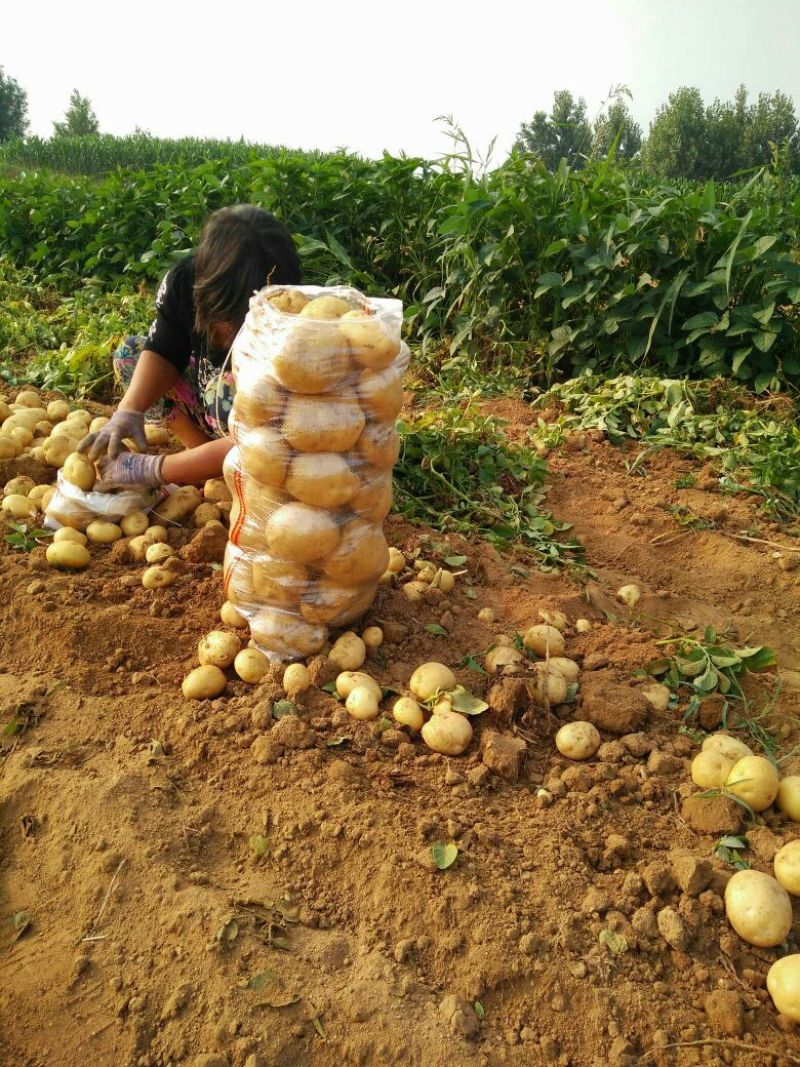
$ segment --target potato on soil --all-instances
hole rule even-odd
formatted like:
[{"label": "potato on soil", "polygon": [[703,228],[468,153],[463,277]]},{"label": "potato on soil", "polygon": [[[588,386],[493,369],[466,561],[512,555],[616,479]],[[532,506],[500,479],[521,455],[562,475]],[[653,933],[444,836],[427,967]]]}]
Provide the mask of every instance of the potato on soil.
[{"label": "potato on soil", "polygon": [[724,900],[727,918],[738,935],[750,944],[763,948],[774,947],[786,940],[792,925],[792,909],[790,897],[786,891],[774,878],[755,870],[742,870],[736,872],[727,883]]},{"label": "potato on soil", "polygon": [[701,747],[701,751],[717,751],[733,763],[745,757],[754,755],[753,751],[743,742],[736,738],[723,733],[713,733],[704,739]]},{"label": "potato on soil", "polygon": [[337,508],[353,500],[361,487],[357,476],[340,453],[324,453],[299,454],[291,461],[285,481],[285,488],[293,497],[301,502],[327,509]]},{"label": "potato on soil", "polygon": [[327,632],[324,627],[311,625],[299,617],[290,614],[286,611],[272,608],[261,608],[250,621],[250,628],[253,639],[257,645],[275,653],[283,659],[304,658],[314,655],[320,651],[327,639]]},{"label": "potato on soil", "polygon": [[693,783],[703,790],[715,789],[724,787],[735,761],[725,756],[719,749],[707,749],[699,752],[692,761],[690,772]]},{"label": "potato on soil", "polygon": [[57,399],[48,403],[46,409],[47,418],[54,423],[60,422],[66,419],[70,412],[69,404],[65,401]]},{"label": "potato on soil", "polygon": [[33,444],[34,439],[34,435],[31,429],[19,426],[11,430],[8,435],[14,442],[24,450]]},{"label": "potato on soil", "polygon": [[358,380],[358,394],[362,405],[370,418],[386,423],[393,422],[403,405],[403,392],[402,377],[393,367],[380,371],[363,370]]},{"label": "potato on soil", "polygon": [[396,464],[401,448],[401,440],[394,427],[377,423],[366,427],[355,444],[355,449],[366,463],[379,470],[389,470]]},{"label": "potato on soil", "polygon": [[424,714],[419,704],[413,698],[407,697],[401,697],[395,702],[392,713],[395,720],[398,724],[409,727],[414,732],[420,732],[424,723]]},{"label": "potato on soil", "polygon": [[562,674],[551,669],[548,663],[541,662],[533,665],[536,683],[536,695],[539,702],[546,705],[556,705],[564,703],[567,699],[568,693],[568,683]]},{"label": "potato on soil", "polygon": [[773,764],[763,756],[748,756],[737,761],[731,769],[725,785],[726,789],[744,801],[757,813],[766,810],[777,798],[779,786],[779,775]]},{"label": "potato on soil", "polygon": [[0,438],[0,460],[6,460],[15,458],[24,450],[14,440],[4,433]]},{"label": "potato on soil", "polygon": [[314,395],[328,392],[341,383],[351,368],[349,350],[337,326],[318,322],[302,321],[309,304],[284,339],[281,349],[273,356],[272,369],[274,376],[283,387],[295,394]]},{"label": "potato on soil", "polygon": [[290,457],[290,453],[280,433],[274,429],[264,426],[241,434],[239,445],[243,472],[265,485],[280,489],[285,481]]},{"label": "potato on soil", "polygon": [[5,485],[3,492],[3,496],[18,495],[26,496],[33,500],[31,494],[36,487],[34,480],[24,474],[11,479]]},{"label": "potato on soil", "polygon": [[377,626],[367,627],[361,634],[361,638],[368,649],[373,650],[380,648],[384,640],[384,634],[382,629]]},{"label": "potato on soil", "polygon": [[192,525],[197,528],[201,528],[211,522],[219,522],[221,518],[221,511],[216,505],[206,502],[204,502],[197,507],[192,516]]},{"label": "potato on soil", "polygon": [[366,646],[359,636],[352,632],[346,632],[337,639],[328,654],[328,659],[331,664],[340,671],[356,671],[364,664],[366,657]]},{"label": "potato on soil", "polygon": [[414,671],[409,682],[409,687],[413,695],[419,700],[424,702],[431,699],[441,692],[449,692],[456,688],[456,680],[452,671],[445,665],[435,661],[423,664]]},{"label": "potato on soil", "polygon": [[70,570],[81,570],[90,564],[91,557],[87,548],[80,544],[70,541],[61,541],[49,545],[46,551],[46,560],[51,566]]},{"label": "potato on soil", "polygon": [[177,523],[184,519],[194,511],[202,502],[202,495],[196,486],[184,485],[175,490],[163,501],[159,503],[152,513],[158,520],[164,523]]},{"label": "potato on soil", "polygon": [[406,568],[406,560],[404,554],[394,547],[389,547],[389,561],[387,570],[393,573],[400,573]]},{"label": "potato on soil", "polygon": [[136,537],[145,533],[149,526],[149,516],[144,511],[133,511],[126,515],[121,519],[119,524],[124,536],[129,537]]},{"label": "potato on soil", "polygon": [[35,517],[37,510],[36,504],[27,496],[19,494],[13,494],[3,497],[1,506],[3,511],[9,514],[15,519],[19,520],[28,519]]},{"label": "potato on soil", "polygon": [[326,557],[336,548],[340,539],[339,529],[335,521],[327,511],[303,503],[289,503],[271,515],[265,526],[266,544],[272,554],[280,558],[303,564]]},{"label": "potato on soil", "polygon": [[800,840],[792,840],[779,849],[774,858],[774,869],[775,877],[779,884],[791,894],[800,897]]},{"label": "potato on soil", "polygon": [[358,586],[371,580],[375,581],[386,569],[389,557],[388,548],[382,528],[359,520],[354,520],[342,528],[340,542],[321,562],[321,567],[327,577],[343,584]]},{"label": "potato on soil", "polygon": [[177,577],[176,573],[173,572],[160,565],[149,566],[143,573],[142,578],[142,584],[144,588],[150,590],[164,588],[174,583]]},{"label": "potato on soil", "polygon": [[777,797],[777,807],[794,822],[800,822],[800,775],[790,775],[780,780]]},{"label": "potato on soil", "polygon": [[86,526],[86,535],[89,541],[96,544],[110,544],[118,540],[122,537],[122,529],[116,524],[111,522],[100,520],[95,520]]},{"label": "potato on soil", "polygon": [[467,717],[452,711],[442,711],[429,719],[421,728],[421,734],[426,745],[434,751],[451,756],[461,755],[466,749],[471,741],[473,732],[472,727]]},{"label": "potato on soil", "polygon": [[134,562],[140,563],[145,561],[148,548],[155,543],[143,535],[132,537],[128,543],[127,548],[129,558]]},{"label": "potato on soil", "polygon": [[226,625],[241,629],[245,629],[249,626],[246,618],[239,613],[234,605],[229,601],[225,601],[220,608],[220,619]]},{"label": "potato on soil", "polygon": [[159,524],[154,524],[147,528],[143,535],[150,543],[162,542],[166,542],[168,538],[168,533],[167,528]]},{"label": "potato on soil", "polygon": [[169,544],[161,542],[155,542],[147,545],[144,558],[147,563],[152,565],[165,563],[167,559],[171,558],[174,554],[174,550]]},{"label": "potato on soil", "polygon": [[54,532],[52,543],[72,542],[81,545],[85,546],[88,540],[85,534],[69,527],[63,527]]},{"label": "potato on soil", "polygon": [[576,721],[563,725],[556,734],[555,743],[559,752],[568,758],[575,760],[583,760],[591,758],[599,749],[601,742],[601,737],[595,726],[589,722],[581,721]]},{"label": "potato on soil", "polygon": [[377,719],[380,713],[379,704],[373,691],[366,687],[356,686],[351,691],[345,702],[346,709],[352,717],[362,721],[371,721]]},{"label": "potato on soil", "polygon": [[487,674],[492,675],[504,673],[510,673],[521,668],[526,662],[524,655],[511,645],[503,644],[497,644],[486,654],[484,665]]},{"label": "potato on soil", "polygon": [[616,593],[617,599],[624,603],[628,608],[632,609],[637,604],[641,597],[641,590],[637,585],[633,584],[622,586]]},{"label": "potato on soil", "polygon": [[374,370],[378,370],[388,367],[401,351],[399,342],[388,335],[380,319],[360,309],[354,309],[343,315],[339,323],[340,329],[348,344],[353,358],[360,366]]},{"label": "potato on soil", "polygon": [[298,663],[293,663],[286,668],[283,674],[282,683],[284,691],[291,700],[296,696],[310,687],[311,683],[311,678],[308,669],[304,664]]},{"label": "potato on soil", "polygon": [[569,624],[567,617],[563,612],[557,610],[545,609],[540,609],[538,613],[540,619],[545,623],[561,631],[565,630]]},{"label": "potato on soil", "polygon": [[200,641],[198,647],[198,658],[201,665],[211,665],[221,668],[226,668],[232,664],[237,654],[241,649],[241,642],[239,636],[223,631],[212,631],[204,636]]},{"label": "potato on soil", "polygon": [[257,684],[263,680],[270,668],[270,663],[266,656],[256,648],[245,648],[238,652],[233,661],[233,666],[236,673],[241,680],[249,684]]},{"label": "potato on soil", "polygon": [[181,687],[184,698],[200,700],[210,699],[220,695],[225,689],[227,682],[226,676],[221,669],[212,665],[204,665],[193,669],[184,679]]},{"label": "potato on soil", "polygon": [[800,1023],[800,954],[792,954],[783,957],[774,962],[767,973],[767,989],[778,1012],[796,1023]]},{"label": "potato on soil", "polygon": [[[428,588],[428,584],[417,580],[405,583],[401,588],[404,595],[411,602],[418,602],[425,598]],[[391,577],[391,571],[386,573]]]},{"label": "potato on soil", "polygon": [[[282,428],[283,437],[296,451],[313,453],[328,452],[343,452],[353,448],[362,436],[365,424],[365,417],[361,407],[351,390],[340,395],[321,398],[296,395],[288,398]],[[393,466],[393,462],[385,466]]]},{"label": "potato on soil", "polygon": [[562,675],[569,684],[573,684],[578,682],[580,674],[580,667],[575,661],[566,657],[552,656],[548,660],[548,668],[553,671]]},{"label": "potato on soil", "polygon": [[232,495],[223,478],[214,478],[206,481],[203,490],[203,497],[205,501],[217,504],[224,503],[228,503],[232,501]]},{"label": "potato on soil", "polygon": [[379,703],[383,698],[382,690],[376,681],[368,673],[357,671],[343,671],[338,674],[335,681],[336,691],[341,698],[346,699],[355,687],[366,687],[373,692]]},{"label": "potato on soil", "polygon": [[15,403],[20,406],[32,408],[39,408],[41,405],[41,396],[34,390],[30,389],[20,391],[15,398]]},{"label": "potato on soil", "polygon": [[523,641],[524,646],[540,657],[551,656],[562,657],[565,650],[565,642],[562,633],[551,625],[539,624],[530,627],[524,634]]}]

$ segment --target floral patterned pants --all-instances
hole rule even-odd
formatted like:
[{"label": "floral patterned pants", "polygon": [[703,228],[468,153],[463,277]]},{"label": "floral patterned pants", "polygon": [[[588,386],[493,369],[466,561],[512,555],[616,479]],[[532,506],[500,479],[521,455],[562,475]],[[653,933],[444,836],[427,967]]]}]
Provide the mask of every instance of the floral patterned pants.
[{"label": "floral patterned pants", "polygon": [[[186,369],[177,380],[169,393],[150,408],[146,414],[147,422],[169,422],[178,411],[183,412],[205,433],[213,437],[220,437],[226,434],[229,415],[235,394],[234,376],[228,371],[222,372],[205,359],[196,360],[193,355]],[[129,335],[113,355],[113,368],[117,380],[124,389],[130,384],[139,357],[144,348],[146,338],[142,335]]]}]

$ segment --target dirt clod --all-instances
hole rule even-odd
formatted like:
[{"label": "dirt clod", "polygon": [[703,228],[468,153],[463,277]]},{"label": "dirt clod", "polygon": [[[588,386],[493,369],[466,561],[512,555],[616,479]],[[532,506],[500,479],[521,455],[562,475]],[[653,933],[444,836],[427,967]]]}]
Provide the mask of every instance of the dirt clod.
[{"label": "dirt clod", "polygon": [[647,704],[640,690],[618,683],[614,670],[602,669],[583,674],[581,690],[581,707],[583,717],[594,724],[597,728],[613,734],[624,735],[635,731],[644,721],[647,709]]},{"label": "dirt clod", "polygon": [[517,780],[527,751],[525,740],[504,735],[495,731],[487,730],[482,734],[481,743],[481,755],[483,763],[495,774],[507,781],[512,782]]},{"label": "dirt clod", "polygon": [[742,808],[729,798],[720,796],[708,797],[693,795],[684,799],[682,806],[682,815],[687,824],[699,833],[714,835],[719,834],[737,834],[743,825],[744,815]]},{"label": "dirt clod", "polygon": [[741,1037],[744,1031],[744,1006],[740,995],[732,990],[721,989],[709,993],[704,1000],[704,1008],[712,1033],[734,1037]]}]

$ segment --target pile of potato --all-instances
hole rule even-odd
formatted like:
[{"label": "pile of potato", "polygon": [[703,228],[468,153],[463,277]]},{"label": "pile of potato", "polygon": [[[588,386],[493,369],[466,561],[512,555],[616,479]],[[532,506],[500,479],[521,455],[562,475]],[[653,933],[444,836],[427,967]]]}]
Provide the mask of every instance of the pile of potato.
[{"label": "pile of potato", "polygon": [[313,655],[325,645],[329,628],[347,625],[367,612],[390,557],[382,527],[392,503],[392,470],[401,445],[393,423],[403,402],[402,378],[409,352],[400,342],[401,308],[399,301],[367,300],[352,289],[267,288],[251,300],[250,313],[231,354],[237,389],[229,426],[237,445],[227,457],[224,475],[233,497],[229,547],[225,563],[225,589],[228,600],[248,619],[256,645],[283,660]]}]

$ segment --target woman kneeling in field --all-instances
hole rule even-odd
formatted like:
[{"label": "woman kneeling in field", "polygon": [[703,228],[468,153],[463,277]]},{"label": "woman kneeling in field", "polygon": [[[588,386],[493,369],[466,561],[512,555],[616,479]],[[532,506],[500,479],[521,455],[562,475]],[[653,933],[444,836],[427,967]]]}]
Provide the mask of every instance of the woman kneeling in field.
[{"label": "woman kneeling in field", "polygon": [[[129,336],[114,355],[114,373],[126,392],[108,423],[99,431],[84,438],[78,448],[95,460],[107,455],[102,464],[105,485],[199,484],[221,474],[224,459],[233,443],[224,436],[235,390],[231,373],[221,371],[229,349],[246,316],[251,294],[267,284],[298,284],[301,279],[300,262],[287,228],[271,214],[255,206],[241,205],[216,211],[205,222],[198,248],[169,271],[161,283],[156,299],[156,317],[146,337]],[[185,446],[185,451],[165,456],[146,454],[145,421],[164,423]],[[143,452],[124,452],[123,440],[132,439]]]}]

